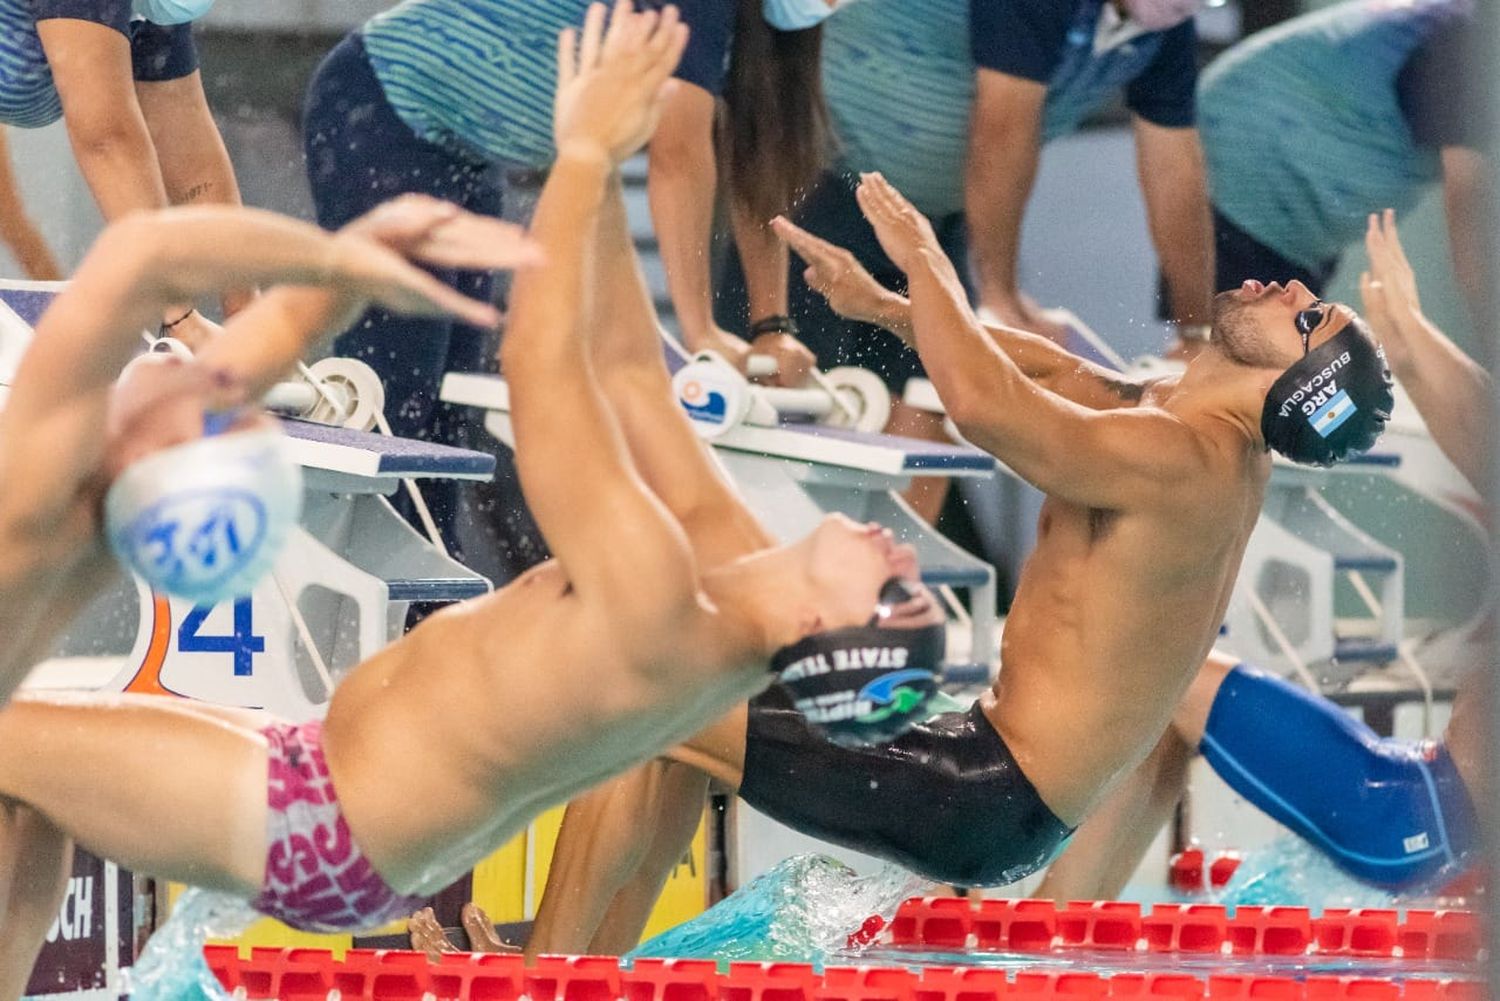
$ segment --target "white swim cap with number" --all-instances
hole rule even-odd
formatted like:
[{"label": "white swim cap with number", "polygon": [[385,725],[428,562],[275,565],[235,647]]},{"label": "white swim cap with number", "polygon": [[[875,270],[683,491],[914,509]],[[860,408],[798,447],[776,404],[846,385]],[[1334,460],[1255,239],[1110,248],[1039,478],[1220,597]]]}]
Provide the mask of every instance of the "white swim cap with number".
[{"label": "white swim cap with number", "polygon": [[213,435],[162,450],[137,461],[119,475],[107,494],[105,505],[106,534],[118,559],[155,589],[206,607],[248,595],[274,564],[293,527],[300,521],[303,494],[301,468],[291,455],[283,433],[272,427]]}]

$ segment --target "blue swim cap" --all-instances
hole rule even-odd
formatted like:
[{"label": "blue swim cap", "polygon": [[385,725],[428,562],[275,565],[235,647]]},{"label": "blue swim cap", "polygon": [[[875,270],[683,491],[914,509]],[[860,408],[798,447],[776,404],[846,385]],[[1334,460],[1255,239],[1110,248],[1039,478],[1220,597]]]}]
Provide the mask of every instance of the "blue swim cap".
[{"label": "blue swim cap", "polygon": [[[941,622],[913,628],[890,628],[879,625],[883,616],[877,613],[867,625],[813,634],[778,651],[771,663],[798,710],[834,744],[863,745],[890,742],[928,716],[927,706],[937,691],[937,683],[946,652],[946,626]],[[895,577],[882,588],[880,604],[889,608],[912,598],[911,585]]]},{"label": "blue swim cap", "polygon": [[301,468],[290,454],[283,434],[277,429],[256,429],[211,436],[162,450],[130,465],[116,480],[105,499],[107,537],[119,561],[158,590],[206,607],[248,595],[274,564],[290,532],[300,519],[303,493]]}]

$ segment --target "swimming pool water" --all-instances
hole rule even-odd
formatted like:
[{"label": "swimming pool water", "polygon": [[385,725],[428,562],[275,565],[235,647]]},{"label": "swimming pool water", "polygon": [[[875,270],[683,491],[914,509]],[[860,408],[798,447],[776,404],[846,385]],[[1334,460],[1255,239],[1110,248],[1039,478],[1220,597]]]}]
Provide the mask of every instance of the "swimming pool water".
[{"label": "swimming pool water", "polygon": [[887,865],[871,876],[861,876],[840,862],[817,854],[791,857],[745,885],[700,916],[648,940],[626,955],[626,960],[642,957],[707,958],[721,961],[778,961],[820,963],[845,946],[849,935],[872,914],[891,915],[902,900],[921,892],[929,883],[897,867]]},{"label": "swimming pool water", "polygon": [[[878,946],[848,950],[847,939],[873,913],[889,919],[903,898],[923,891],[928,884],[891,865],[870,876],[861,876],[839,862],[820,856],[801,856],[789,859],[747,884],[703,915],[647,941],[626,957],[661,957],[804,962],[816,965],[871,964],[916,967],[936,965],[1111,973],[1143,972],[1240,973],[1298,977],[1313,975],[1438,978],[1479,976],[1478,964],[1464,961],[1308,956],[1240,956],[1077,949],[1019,953],[933,951],[917,947]],[[1427,896],[1398,897],[1356,881],[1340,872],[1327,858],[1302,840],[1289,836],[1248,855],[1229,884],[1214,898],[1177,898],[1235,906],[1278,904],[1304,906],[1318,912],[1331,907],[1369,907],[1396,908],[1442,905]]]},{"label": "swimming pool water", "polygon": [[[1477,962],[1317,956],[1241,956],[1078,949],[1018,953],[951,951],[885,946],[849,950],[847,939],[873,913],[890,918],[904,899],[924,892],[928,883],[892,865],[865,876],[826,856],[806,855],[787,859],[696,918],[650,939],[623,958],[658,957],[715,959],[725,968],[732,961],[782,961],[824,965],[958,966],[1046,972],[1240,974],[1289,977],[1354,976],[1387,979],[1477,978],[1483,974]],[[203,946],[210,938],[233,938],[256,918],[246,904],[221,894],[192,889],[182,895],[169,920],[154,934],[127,981],[135,1001],[232,1001],[203,961]],[[1314,908],[1431,906],[1431,899],[1397,898],[1344,876],[1315,849],[1296,838],[1286,838],[1249,855],[1215,901],[1229,905],[1295,904]]]},{"label": "swimming pool water", "polygon": [[168,920],[151,937],[138,960],[126,975],[126,991],[133,1001],[232,1001],[210,970],[204,958],[204,946],[210,938],[234,938],[256,921],[257,915],[246,903],[233,897],[198,889],[188,889],[178,900]]}]

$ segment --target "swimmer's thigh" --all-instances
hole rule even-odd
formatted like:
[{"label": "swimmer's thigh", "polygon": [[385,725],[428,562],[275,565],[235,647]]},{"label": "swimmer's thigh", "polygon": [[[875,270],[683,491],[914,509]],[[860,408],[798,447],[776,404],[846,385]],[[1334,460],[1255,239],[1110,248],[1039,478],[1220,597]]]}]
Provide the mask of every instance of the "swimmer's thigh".
[{"label": "swimmer's thigh", "polygon": [[34,806],[89,851],[141,873],[252,896],[259,889],[265,864],[267,775],[265,740],[256,732],[177,707],[172,701],[154,697],[114,697],[107,700],[17,698],[0,715],[0,795]]},{"label": "swimmer's thigh", "polygon": [[0,806],[0,999],[18,998],[26,990],[28,977],[49,930],[60,909],[72,867],[73,843],[62,831],[35,810],[18,804]]},{"label": "swimmer's thigh", "polygon": [[743,779],[745,761],[748,714],[747,704],[740,704],[717,721],[663,754],[665,758],[690,766],[708,775],[731,791],[737,791]]},{"label": "swimmer's thigh", "polygon": [[1450,756],[1440,744],[1381,738],[1341,708],[1278,677],[1241,667],[1226,675],[1210,714],[1199,749],[1214,769],[1237,793],[1319,848],[1347,873],[1378,886],[1407,887],[1442,879],[1476,847],[1477,825],[1470,799]]}]

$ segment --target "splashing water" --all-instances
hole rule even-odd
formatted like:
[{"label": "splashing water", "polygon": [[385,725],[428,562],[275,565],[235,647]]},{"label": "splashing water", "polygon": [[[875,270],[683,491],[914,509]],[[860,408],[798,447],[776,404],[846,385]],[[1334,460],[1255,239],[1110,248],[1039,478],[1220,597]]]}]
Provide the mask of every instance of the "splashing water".
[{"label": "splashing water", "polygon": [[1231,906],[1298,905],[1320,911],[1326,908],[1394,907],[1399,901],[1387,891],[1358,881],[1339,870],[1326,855],[1301,838],[1287,835],[1247,855],[1219,896],[1218,902]]},{"label": "splashing water", "polygon": [[874,913],[889,918],[901,901],[925,888],[927,882],[895,866],[886,866],[867,877],[824,855],[803,855],[789,858],[747,884],[702,915],[646,941],[625,957],[713,958],[723,963],[742,960],[822,963],[829,955],[845,949],[848,938]]},{"label": "splashing water", "polygon": [[209,938],[234,938],[259,917],[242,899],[198,889],[189,889],[179,899],[168,921],[153,934],[135,965],[125,975],[127,992],[134,1001],[230,1001],[231,996],[224,990],[207,965],[202,949]]}]

